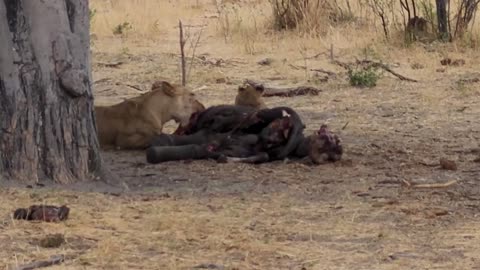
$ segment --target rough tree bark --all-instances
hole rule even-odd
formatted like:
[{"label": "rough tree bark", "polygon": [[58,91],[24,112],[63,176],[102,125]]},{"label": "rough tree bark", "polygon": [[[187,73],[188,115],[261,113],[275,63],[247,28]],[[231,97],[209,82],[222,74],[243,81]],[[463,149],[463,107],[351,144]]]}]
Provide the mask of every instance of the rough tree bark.
[{"label": "rough tree bark", "polygon": [[439,38],[442,40],[446,41],[449,39],[448,24],[447,4],[447,0],[436,0],[437,19],[438,23]]},{"label": "rough tree bark", "polygon": [[50,179],[60,183],[89,180],[103,176],[105,172],[102,165],[94,115],[89,46],[89,17],[88,0],[0,0],[0,176],[27,182],[33,182]]}]

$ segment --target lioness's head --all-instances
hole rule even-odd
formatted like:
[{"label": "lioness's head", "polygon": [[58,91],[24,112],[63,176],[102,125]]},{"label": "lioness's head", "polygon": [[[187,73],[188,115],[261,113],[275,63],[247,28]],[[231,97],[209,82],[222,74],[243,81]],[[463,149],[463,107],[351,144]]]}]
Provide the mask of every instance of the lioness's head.
[{"label": "lioness's head", "polygon": [[265,89],[263,85],[259,84],[253,84],[247,81],[243,85],[239,86],[236,98],[235,99],[235,105],[239,105],[253,107],[257,109],[265,108],[266,107],[263,101],[262,96]]},{"label": "lioness's head", "polygon": [[152,86],[152,91],[162,91],[168,98],[168,103],[166,106],[169,116],[178,123],[182,126],[187,126],[189,122],[191,115],[198,112],[205,110],[205,108],[203,104],[197,100],[195,94],[181,86],[173,85],[168,82],[164,81],[156,81]]}]

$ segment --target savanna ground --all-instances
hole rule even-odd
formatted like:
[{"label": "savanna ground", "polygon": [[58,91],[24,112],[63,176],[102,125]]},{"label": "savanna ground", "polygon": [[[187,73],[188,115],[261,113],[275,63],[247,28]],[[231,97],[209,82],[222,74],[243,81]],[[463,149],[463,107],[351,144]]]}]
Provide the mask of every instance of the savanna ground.
[{"label": "savanna ground", "polygon": [[[345,150],[344,160],[334,164],[312,166],[299,162],[277,162],[259,165],[217,164],[212,161],[172,162],[148,166],[143,152],[105,152],[102,156],[121,181],[114,187],[91,184],[53,190],[50,186],[8,187],[1,190],[0,213],[7,218],[0,225],[0,266],[14,266],[64,253],[68,258],[64,263],[49,269],[397,269],[480,269],[480,223],[479,154],[480,122],[478,67],[480,62],[478,48],[455,44],[415,44],[405,47],[383,42],[380,29],[354,23],[336,27],[327,27],[320,37],[287,33],[274,33],[266,27],[269,14],[268,2],[240,2],[233,10],[219,12],[210,1],[94,1],[90,4],[97,10],[92,21],[92,47],[95,100],[96,104],[112,104],[147,91],[154,80],[163,79],[179,83],[178,20],[182,18],[187,35],[187,56],[191,57],[197,38],[196,57],[189,69],[188,85],[206,106],[233,102],[237,86],[247,77],[275,86],[313,85],[323,90],[318,96],[265,99],[268,106],[288,105],[298,110],[307,125],[308,134],[325,122],[342,137]],[[416,83],[402,81],[385,74],[374,88],[359,89],[349,86],[344,70],[330,63],[328,53],[311,57],[329,50],[334,43],[334,54],[340,61],[367,57],[396,65],[395,70],[420,81]],[[70,220],[58,224],[33,223],[14,221],[9,216],[16,207],[25,207],[33,203],[66,204],[71,208]],[[40,239],[52,233],[63,233],[67,242],[58,248],[43,248],[38,245]],[[440,183],[458,181],[447,188],[409,188],[403,183]],[[443,170],[438,165],[440,157],[454,160],[459,168],[455,171]],[[439,65],[443,57],[465,59],[465,65],[456,67]],[[322,75],[308,70],[322,68],[336,72],[338,76],[323,80]],[[112,28],[127,21],[133,28],[113,36]],[[258,65],[258,61],[267,57],[273,60],[269,66]],[[171,132],[176,127],[170,123],[165,130]]]}]

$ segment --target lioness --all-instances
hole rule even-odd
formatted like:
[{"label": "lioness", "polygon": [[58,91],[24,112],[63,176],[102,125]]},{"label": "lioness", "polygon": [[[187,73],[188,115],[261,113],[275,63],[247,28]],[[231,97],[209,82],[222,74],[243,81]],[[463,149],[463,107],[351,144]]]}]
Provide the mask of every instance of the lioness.
[{"label": "lioness", "polygon": [[197,100],[194,94],[181,86],[173,85],[165,81],[156,81],[152,86],[151,91],[111,106],[95,106],[96,121],[99,141],[102,148],[116,147],[118,149],[142,149],[147,147],[154,135],[161,134],[163,126],[167,121],[173,120],[183,126],[187,126],[192,113],[202,111],[205,109],[204,105]]},{"label": "lioness", "polygon": [[235,99],[235,105],[251,107],[255,109],[263,109],[267,108],[263,100],[262,95],[264,91],[264,86],[259,84],[255,85],[251,84],[247,82],[243,85],[239,86],[236,98]]}]

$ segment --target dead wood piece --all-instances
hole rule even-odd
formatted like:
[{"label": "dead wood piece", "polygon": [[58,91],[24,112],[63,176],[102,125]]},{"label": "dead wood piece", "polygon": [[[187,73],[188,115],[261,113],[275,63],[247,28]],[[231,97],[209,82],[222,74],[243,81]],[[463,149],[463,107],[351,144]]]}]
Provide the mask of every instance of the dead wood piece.
[{"label": "dead wood piece", "polygon": [[[271,97],[275,96],[282,97],[288,97],[306,95],[318,95],[322,90],[309,86],[299,86],[299,87],[277,88],[269,87],[265,87],[265,90],[263,94],[263,97]],[[247,79],[246,78],[245,83],[252,85],[254,87],[261,85],[263,84],[256,82],[252,80]]]},{"label": "dead wood piece", "polygon": [[263,95],[265,97],[274,97],[272,96],[287,97],[297,96],[308,95],[318,95],[321,91],[321,90],[314,87],[306,86],[299,86],[301,87],[283,88],[265,88],[265,91]]},{"label": "dead wood piece", "polygon": [[111,63],[103,62],[96,62],[96,65],[112,68],[116,68],[123,64],[123,62],[122,61],[118,61],[116,62],[109,62]]},{"label": "dead wood piece", "polygon": [[55,255],[50,257],[50,258],[46,260],[38,261],[23,265],[17,267],[16,270],[30,270],[34,269],[47,267],[60,264],[65,261],[65,256],[63,255]]},{"label": "dead wood piece", "polygon": [[313,71],[323,73],[328,75],[329,76],[336,76],[336,73],[335,73],[331,71],[326,70],[319,68],[314,68],[316,69],[311,69],[311,71]]},{"label": "dead wood piece", "polygon": [[121,83],[122,82],[117,82],[116,85],[122,85],[133,89],[141,92],[145,92],[146,91],[137,86],[129,84]]},{"label": "dead wood piece", "polygon": [[412,183],[406,180],[402,180],[402,183],[408,187],[419,188],[445,188],[455,184],[459,181],[456,180],[452,180],[444,183],[438,183],[424,184],[420,184]]}]

